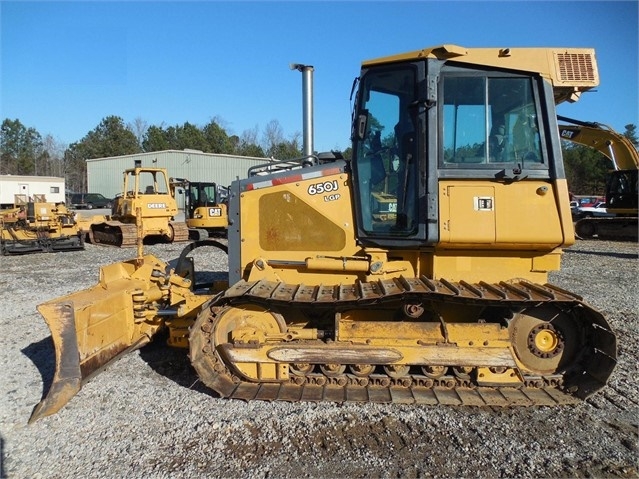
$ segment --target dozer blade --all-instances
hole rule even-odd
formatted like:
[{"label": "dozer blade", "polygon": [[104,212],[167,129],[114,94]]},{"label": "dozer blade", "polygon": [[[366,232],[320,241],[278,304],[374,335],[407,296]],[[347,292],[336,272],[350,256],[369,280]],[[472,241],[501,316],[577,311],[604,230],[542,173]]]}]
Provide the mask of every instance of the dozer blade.
[{"label": "dozer blade", "polygon": [[54,345],[56,365],[52,384],[46,396],[35,408],[29,422],[57,412],[81,389],[83,383],[100,371],[112,361],[148,343],[153,335],[163,324],[162,320],[140,314],[146,299],[157,300],[162,293],[150,278],[154,270],[164,271],[164,264],[151,256],[147,256],[142,266],[137,267],[133,261],[113,264],[102,268],[99,283],[94,287],[38,305],[38,309],[49,327]]},{"label": "dozer blade", "polygon": [[[55,347],[56,367],[53,382],[46,397],[36,406],[29,420],[30,423],[44,416],[55,413],[75,395],[81,389],[81,376],[79,364],[79,357],[77,351],[77,343],[74,318],[71,303],[62,303],[57,305],[43,305],[38,308],[47,321],[50,328]],[[48,319],[57,316],[57,320],[53,321]]]}]

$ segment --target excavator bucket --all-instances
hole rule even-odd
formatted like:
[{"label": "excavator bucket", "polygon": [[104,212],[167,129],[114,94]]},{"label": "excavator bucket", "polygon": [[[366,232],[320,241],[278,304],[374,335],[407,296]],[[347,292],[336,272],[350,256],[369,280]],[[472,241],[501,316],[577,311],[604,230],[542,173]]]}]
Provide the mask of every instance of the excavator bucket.
[{"label": "excavator bucket", "polygon": [[144,305],[157,300],[168,294],[168,288],[160,288],[166,267],[164,263],[149,255],[140,262],[136,260],[109,265],[100,269],[100,281],[96,286],[39,305],[38,309],[49,327],[54,345],[56,365],[53,380],[46,397],[35,407],[29,422],[54,413],[64,406],[81,388],[83,383],[117,358],[148,343],[164,322]]}]

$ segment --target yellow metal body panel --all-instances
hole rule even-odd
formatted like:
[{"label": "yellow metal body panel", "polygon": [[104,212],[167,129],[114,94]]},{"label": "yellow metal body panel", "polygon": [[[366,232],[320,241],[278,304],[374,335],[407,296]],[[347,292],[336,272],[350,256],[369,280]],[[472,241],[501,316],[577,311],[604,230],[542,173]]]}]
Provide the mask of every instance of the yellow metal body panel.
[{"label": "yellow metal body panel", "polygon": [[285,183],[262,190],[241,193],[241,210],[258,214],[240,214],[242,237],[241,258],[246,280],[264,279],[311,285],[346,283],[357,279],[364,280],[425,275],[431,278],[474,281],[506,281],[516,277],[546,283],[548,272],[560,269],[561,249],[574,243],[574,234],[565,179],[553,183],[541,180],[524,180],[510,183],[473,180],[440,180],[440,242],[429,250],[387,250],[359,246],[355,241],[350,188],[345,174],[320,177],[320,183],[340,182],[329,202],[323,198],[327,195],[308,194],[309,187],[318,183],[318,178]]},{"label": "yellow metal body panel", "polygon": [[220,204],[216,206],[198,207],[194,210],[193,217],[186,220],[188,228],[217,229],[223,229],[228,227],[228,219],[227,204]]},{"label": "yellow metal body panel", "polygon": [[474,182],[470,184],[456,184],[442,185],[442,192],[440,206],[440,215],[441,221],[440,236],[442,243],[465,244],[494,244],[496,240],[495,190],[494,186],[482,186],[482,183]]},{"label": "yellow metal body panel", "polygon": [[142,225],[143,235],[162,235],[169,234],[169,222],[178,212],[177,204],[172,196],[168,194],[132,194],[120,199],[116,200],[116,209],[111,218],[125,223],[135,223],[137,207],[141,209]]},{"label": "yellow metal body panel", "polygon": [[534,72],[550,80],[553,84],[556,103],[578,100],[582,92],[590,90],[599,84],[599,77],[594,48],[466,48],[455,45],[442,45],[400,54],[364,61],[361,66],[366,67],[403,61],[414,61],[427,58],[455,61],[472,65],[481,65],[517,71]]},{"label": "yellow metal body panel", "polygon": [[[390,337],[392,346],[434,345],[446,341],[440,322],[410,321],[366,321],[363,316],[350,319],[344,318],[339,321],[338,328],[338,335],[339,341],[352,341],[356,343],[379,345],[388,345]],[[509,340],[507,329],[497,324],[486,323],[466,324],[457,324],[452,322],[447,325],[448,342],[461,346],[475,347],[482,346],[488,346],[501,347],[508,346]],[[494,343],[484,344],[489,337]]]},{"label": "yellow metal body panel", "polygon": [[542,253],[519,250],[513,250],[498,252],[487,250],[442,250],[438,249],[432,257],[433,264],[430,276],[434,278],[445,278],[452,281],[464,280],[474,282],[484,281],[489,282],[506,281],[513,278],[520,278],[539,283],[547,283],[548,273],[560,269],[561,253],[559,249]]},{"label": "yellow metal body panel", "polygon": [[[335,271],[341,271],[339,281],[355,280],[358,275],[347,273],[350,269],[343,259],[362,253],[356,242],[350,187],[346,174],[339,173],[306,180],[293,181],[273,186],[264,190],[248,191],[241,194],[241,256],[244,268],[250,268],[254,261],[262,259],[259,268],[254,268],[250,276],[258,278],[267,277],[284,281],[297,282],[301,280],[299,269],[305,270],[304,280],[316,285],[325,281],[336,282]],[[351,261],[355,272],[361,271],[356,258]],[[318,193],[318,185],[322,185],[322,193]]]},{"label": "yellow metal body panel", "polygon": [[[523,278],[537,282],[546,282],[548,272],[560,269],[561,248],[574,244],[574,229],[568,205],[568,193],[565,179],[552,183],[540,180],[526,180],[511,183],[455,180],[440,182],[440,242],[432,256],[430,267],[425,274],[435,278],[443,277],[451,280],[486,281],[500,281],[512,278]],[[424,258],[423,264],[428,264],[428,259]]]},{"label": "yellow metal body panel", "polygon": [[170,217],[176,215],[178,211],[175,201],[172,197],[165,195],[140,195],[136,197],[128,197],[123,199],[119,206],[118,214],[125,216],[135,216],[135,212],[138,207],[142,209],[143,216],[146,218],[161,218]]},{"label": "yellow metal body panel", "polygon": [[551,183],[544,181],[521,181],[508,184],[495,182],[488,185],[486,181],[455,181],[440,181],[440,242],[442,247],[453,248],[463,248],[473,245],[491,246],[499,249],[520,248],[525,244],[527,249],[552,249],[572,242],[574,235],[571,220],[567,224],[558,205],[563,201],[567,202],[559,188],[555,189]]}]

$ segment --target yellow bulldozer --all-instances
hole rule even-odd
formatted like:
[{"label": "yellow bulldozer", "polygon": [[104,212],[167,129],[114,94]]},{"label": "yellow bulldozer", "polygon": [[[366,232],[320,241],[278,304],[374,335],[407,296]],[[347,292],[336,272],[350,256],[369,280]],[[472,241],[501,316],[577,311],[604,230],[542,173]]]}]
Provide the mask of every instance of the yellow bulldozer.
[{"label": "yellow bulldozer", "polygon": [[26,195],[18,194],[15,199],[14,208],[0,210],[0,255],[14,255],[43,252],[73,251],[84,249],[84,238],[76,221],[73,213],[68,210],[65,205],[47,202],[45,195],[35,195],[32,201]]},{"label": "yellow bulldozer", "polygon": [[124,171],[123,191],[115,197],[111,215],[97,220],[89,220],[89,236],[91,243],[124,247],[131,247],[136,245],[139,237],[143,239],[150,238],[168,243],[187,241],[189,237],[188,228],[185,222],[176,220],[178,209],[174,191],[170,184],[167,170],[163,168],[142,167],[140,162],[136,160],[135,167]]},{"label": "yellow bulldozer", "polygon": [[188,348],[190,360],[202,382],[223,397],[247,400],[338,401],[489,406],[571,404],[603,389],[616,364],[616,337],[604,317],[575,294],[548,283],[548,273],[560,269],[562,250],[575,242],[555,107],[560,102],[577,100],[582,93],[595,87],[599,80],[594,50],[570,48],[467,48],[443,45],[363,62],[354,105],[352,125],[352,160],[314,154],[277,171],[234,181],[230,187],[228,246],[228,284],[204,290],[195,287],[195,266],[182,256],[175,267],[151,255],[102,267],[97,286],[41,304],[38,308],[50,328],[56,351],[56,372],[49,392],[34,410],[31,420],[56,412],[78,391],[90,375],[115,358],[149,342],[157,331],[169,329],[169,345]]}]

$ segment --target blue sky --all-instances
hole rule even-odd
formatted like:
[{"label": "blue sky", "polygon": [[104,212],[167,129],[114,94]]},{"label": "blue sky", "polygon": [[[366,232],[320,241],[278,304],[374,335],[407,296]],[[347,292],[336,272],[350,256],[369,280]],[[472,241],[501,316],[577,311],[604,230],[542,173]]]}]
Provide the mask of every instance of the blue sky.
[{"label": "blue sky", "polygon": [[558,113],[575,118],[605,123],[622,132],[627,123],[639,124],[638,73],[638,1],[467,1],[235,2],[200,1],[196,2],[147,1],[141,2],[16,2],[0,0],[1,61],[0,117],[15,119],[62,143],[77,142],[109,115],[120,116],[128,123],[139,117],[151,125],[169,126],[188,122],[201,126],[218,117],[229,133],[236,134],[258,127],[262,133],[269,120],[278,120],[287,138],[302,130],[302,73],[288,69],[291,62],[314,65],[315,150],[346,149],[350,133],[350,89],[363,60],[450,42],[467,47],[595,47],[602,81],[596,93],[586,93],[578,103],[561,106]]}]

